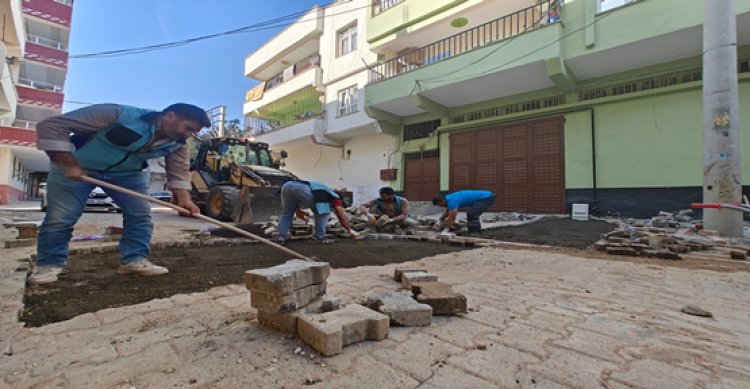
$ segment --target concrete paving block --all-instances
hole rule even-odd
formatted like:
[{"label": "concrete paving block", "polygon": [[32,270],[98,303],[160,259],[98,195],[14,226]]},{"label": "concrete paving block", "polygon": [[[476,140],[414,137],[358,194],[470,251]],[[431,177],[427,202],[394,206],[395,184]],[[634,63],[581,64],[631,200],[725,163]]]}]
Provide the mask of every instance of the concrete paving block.
[{"label": "concrete paving block", "polygon": [[411,290],[411,286],[416,282],[434,282],[438,281],[437,275],[431,273],[423,272],[410,272],[402,274],[401,279],[402,283],[405,288]]},{"label": "concrete paving block", "polygon": [[4,247],[7,248],[30,247],[36,245],[37,239],[35,238],[18,238],[20,239],[9,240],[4,242]]},{"label": "concrete paving block", "polygon": [[392,324],[408,327],[427,326],[431,325],[432,311],[432,307],[426,304],[417,303],[408,293],[388,292],[369,297],[366,305],[371,309],[378,311],[388,316]]},{"label": "concrete paving block", "polygon": [[244,278],[247,289],[253,292],[257,291],[269,295],[274,295],[279,296],[288,295],[297,290],[311,285],[324,283],[330,274],[330,265],[325,262],[313,262],[301,260],[290,260],[283,264],[268,268],[251,270],[245,272]]},{"label": "concrete paving block", "polygon": [[399,268],[395,269],[394,274],[394,280],[399,283],[402,282],[402,276],[404,273],[415,272],[427,272],[427,270],[423,268],[414,267],[414,268],[410,267],[408,268]]},{"label": "concrete paving block", "polygon": [[326,283],[321,284],[311,285],[296,290],[290,294],[281,296],[270,294],[266,294],[255,291],[251,291],[251,306],[254,308],[271,312],[286,313],[292,312],[305,306],[315,301],[325,294],[326,290]]},{"label": "concrete paving block", "polygon": [[449,285],[441,282],[417,282],[412,285],[412,291],[416,296],[417,301],[431,306],[433,310],[433,315],[453,315],[457,313],[463,313],[467,312],[467,304],[465,296],[452,290]]},{"label": "concrete paving block", "polygon": [[258,310],[258,322],[262,325],[276,330],[282,332],[293,335],[297,335],[297,321],[299,316],[303,314],[322,313],[334,311],[340,308],[340,298],[331,296],[323,296],[323,297],[300,309],[289,313],[281,313],[262,310]]},{"label": "concrete paving block", "polygon": [[387,337],[389,325],[389,317],[357,304],[353,304],[336,311],[320,314],[305,314],[299,316],[297,324],[297,335],[324,356],[331,356],[341,353],[344,346],[367,340],[381,340]]}]

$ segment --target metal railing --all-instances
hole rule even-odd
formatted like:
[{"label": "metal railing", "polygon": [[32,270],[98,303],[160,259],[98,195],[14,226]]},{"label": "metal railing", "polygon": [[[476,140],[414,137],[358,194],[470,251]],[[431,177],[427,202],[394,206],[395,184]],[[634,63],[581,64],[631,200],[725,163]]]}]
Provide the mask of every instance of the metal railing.
[{"label": "metal railing", "polygon": [[15,128],[21,128],[25,129],[34,130],[36,125],[38,122],[33,121],[21,120],[14,120],[11,126]]},{"label": "metal railing", "polygon": [[284,83],[290,80],[297,75],[313,67],[320,67],[320,55],[316,53],[298,62],[292,66],[292,72],[290,77],[284,77],[285,72],[280,73],[266,81],[265,88],[264,90],[267,91]]},{"label": "metal railing", "polygon": [[45,82],[40,81],[32,80],[25,78],[19,77],[18,84],[19,84],[31,87],[35,89],[50,91],[56,92],[58,93],[62,93],[63,89],[62,87],[57,85]]},{"label": "metal railing", "polygon": [[66,51],[66,45],[60,42],[34,35],[30,34],[26,34],[27,41],[33,43],[43,46],[63,51]]},{"label": "metal railing", "polygon": [[245,116],[245,122],[244,127],[246,132],[256,136],[283,129],[288,127],[308,120],[313,118],[317,118],[322,116],[325,112],[306,111],[292,117],[267,117]]},{"label": "metal railing", "polygon": [[372,15],[373,17],[405,1],[406,0],[372,0]]},{"label": "metal railing", "polygon": [[504,40],[517,36],[547,24],[560,22],[558,11],[559,5],[557,0],[543,0],[534,5],[454,35],[426,46],[413,50],[381,63],[371,68],[369,72],[369,84],[388,79],[418,68],[442,61],[449,58]]}]

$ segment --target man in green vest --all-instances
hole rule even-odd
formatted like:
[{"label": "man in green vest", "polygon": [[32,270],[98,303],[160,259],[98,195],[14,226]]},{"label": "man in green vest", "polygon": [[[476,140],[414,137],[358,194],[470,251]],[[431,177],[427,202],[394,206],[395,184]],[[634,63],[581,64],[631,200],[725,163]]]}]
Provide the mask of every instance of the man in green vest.
[{"label": "man in green vest", "polygon": [[406,198],[395,195],[395,191],[390,187],[386,186],[379,189],[379,198],[374,199],[360,205],[359,209],[363,213],[370,216],[369,224],[376,226],[377,229],[386,232],[394,232],[395,227],[406,229],[412,228],[416,226],[416,221],[409,216],[409,202]]},{"label": "man in green vest", "polygon": [[[67,262],[68,246],[74,226],[84,210],[87,198],[94,186],[80,179],[84,174],[143,194],[149,194],[149,174],[144,171],[149,159],[164,157],[168,186],[172,192],[175,203],[189,211],[184,217],[201,211],[192,201],[186,140],[204,127],[209,127],[211,123],[204,110],[193,105],[178,102],[160,112],[117,104],[97,104],[46,119],[37,124],[37,148],[46,152],[51,161],[47,184],[47,214],[40,228],[36,262],[28,282],[32,284],[48,284],[56,281]],[[122,193],[102,188],[122,210],[124,231],[120,243],[121,258],[117,273],[125,275],[153,276],[168,273],[168,269],[151,263],[148,259],[153,228],[149,202]]]}]

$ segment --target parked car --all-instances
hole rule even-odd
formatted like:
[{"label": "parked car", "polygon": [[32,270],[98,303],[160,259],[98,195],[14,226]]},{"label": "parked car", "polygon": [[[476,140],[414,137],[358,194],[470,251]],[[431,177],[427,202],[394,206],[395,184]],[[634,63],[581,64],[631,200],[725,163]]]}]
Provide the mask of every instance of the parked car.
[{"label": "parked car", "polygon": [[153,197],[156,198],[156,199],[171,203],[171,193],[168,191],[164,191],[160,192],[154,192],[150,194],[152,198]]},{"label": "parked car", "polygon": [[102,209],[108,211],[122,212],[122,210],[116,205],[112,199],[104,190],[97,186],[89,195],[86,201],[86,206],[85,210]]}]

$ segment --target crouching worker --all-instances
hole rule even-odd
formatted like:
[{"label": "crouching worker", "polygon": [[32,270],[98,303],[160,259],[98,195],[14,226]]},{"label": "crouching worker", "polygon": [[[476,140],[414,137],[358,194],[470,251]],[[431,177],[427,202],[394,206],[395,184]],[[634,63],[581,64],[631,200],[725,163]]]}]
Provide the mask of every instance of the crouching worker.
[{"label": "crouching worker", "polygon": [[319,182],[294,180],[285,183],[281,188],[282,213],[279,222],[279,228],[277,241],[281,244],[286,243],[289,237],[293,216],[298,209],[310,209],[314,212],[315,225],[313,241],[317,243],[330,243],[334,240],[324,239],[330,213],[333,210],[344,228],[353,239],[360,235],[352,229],[339,195],[329,187]]},{"label": "crouching worker", "polygon": [[[46,119],[37,124],[37,148],[46,152],[51,161],[47,187],[47,214],[39,230],[36,265],[27,281],[31,284],[48,284],[56,281],[68,259],[68,246],[74,226],[84,210],[89,194],[95,186],[80,179],[84,174],[143,194],[149,194],[149,174],[143,171],[149,159],[165,157],[168,188],[172,191],[175,203],[189,211],[185,216],[201,212],[191,199],[188,160],[187,139],[205,127],[210,127],[210,121],[204,110],[192,105],[179,103],[170,106],[161,112],[115,104],[98,104]],[[151,263],[148,259],[153,229],[149,202],[126,194],[102,188],[122,210],[124,231],[119,246],[121,255],[118,273],[145,276],[152,276],[168,273],[168,269]]]},{"label": "crouching worker", "polygon": [[394,190],[390,187],[385,186],[379,190],[379,198],[361,204],[359,208],[362,213],[367,214],[371,213],[369,223],[375,225],[380,230],[393,229],[398,226],[401,229],[407,229],[414,228],[417,224],[415,220],[409,217],[409,203],[407,199],[400,196],[396,196]]},{"label": "crouching worker", "polygon": [[480,216],[495,203],[495,196],[493,192],[482,190],[460,190],[444,196],[435,197],[432,201],[434,205],[440,206],[446,208],[439,220],[433,228],[437,231],[443,228],[443,233],[449,232],[455,221],[459,208],[466,207],[470,207],[467,211],[468,229],[469,233],[481,233],[481,229]]}]

